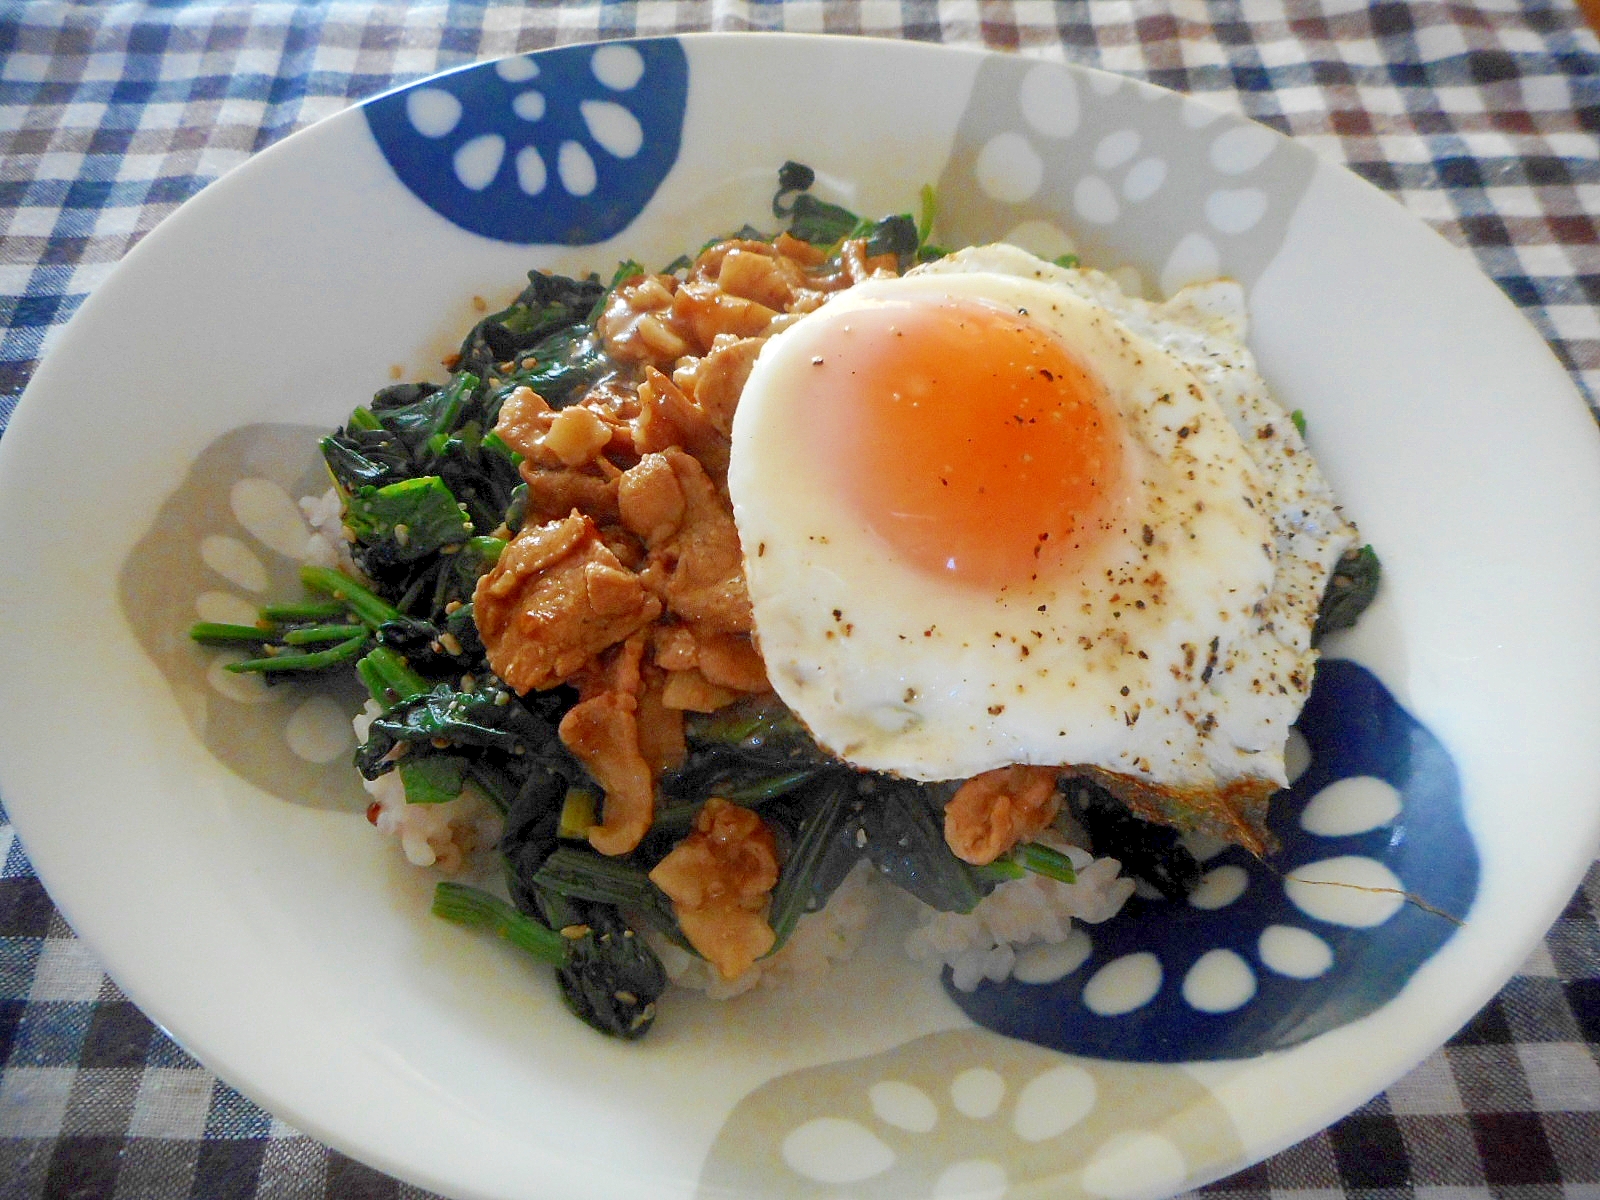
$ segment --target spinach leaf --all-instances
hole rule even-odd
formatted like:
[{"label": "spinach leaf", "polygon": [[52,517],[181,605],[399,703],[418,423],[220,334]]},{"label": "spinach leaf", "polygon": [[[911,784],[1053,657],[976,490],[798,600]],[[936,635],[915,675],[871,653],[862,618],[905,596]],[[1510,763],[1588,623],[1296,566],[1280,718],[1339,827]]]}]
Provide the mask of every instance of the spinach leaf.
[{"label": "spinach leaf", "polygon": [[400,763],[399,770],[407,804],[435,804],[448,802],[460,797],[467,775],[467,762],[458,755],[435,754],[429,756],[409,758]]},{"label": "spinach leaf", "polygon": [[815,181],[815,171],[804,165],[789,160],[779,170],[779,189],[773,197],[772,210],[775,216],[789,219],[789,236],[817,245],[834,247],[846,239],[865,238],[868,255],[894,254],[902,271],[920,260],[932,226],[933,200],[931,190],[925,190],[922,199],[923,219],[920,223],[909,214],[893,214],[874,222],[866,220],[844,207],[818,199],[809,192]]},{"label": "spinach leaf", "polygon": [[438,684],[422,694],[403,699],[371,722],[366,741],[357,753],[356,765],[368,779],[376,778],[393,764],[385,760],[399,743],[407,743],[417,752],[465,747],[489,749],[517,757],[564,756],[554,725],[528,708],[497,679],[469,692],[456,691],[447,683]]},{"label": "spinach leaf", "polygon": [[917,260],[921,243],[917,223],[907,214],[898,214],[884,218],[870,227],[867,237],[866,250],[869,255],[894,254],[903,268]]},{"label": "spinach leaf", "polygon": [[323,457],[336,484],[347,494],[365,486],[380,487],[411,477],[411,454],[398,436],[385,429],[352,429],[348,427],[322,439],[320,444]]},{"label": "spinach leaf", "polygon": [[530,387],[554,408],[560,408],[581,398],[589,389],[615,370],[592,326],[580,325],[554,333],[520,356],[496,394],[495,413],[511,391],[520,386]]},{"label": "spinach leaf", "polygon": [[853,837],[841,836],[852,814],[851,803],[856,795],[857,777],[850,771],[833,771],[790,803],[779,805],[773,812],[771,821],[786,832],[790,847],[777,883],[772,891],[768,920],[776,936],[773,952],[781,949],[791,935],[801,915],[820,910],[861,856]]},{"label": "spinach leaf", "polygon": [[543,898],[545,919],[568,941],[566,962],[556,971],[562,997],[570,1011],[598,1031],[630,1041],[647,1033],[656,1015],[656,1003],[669,982],[659,958],[615,907],[546,894]]},{"label": "spinach leaf", "polygon": [[818,747],[798,720],[776,698],[760,697],[738,702],[712,714],[691,716],[685,731],[689,751],[684,763],[661,778],[662,805],[656,824],[681,837],[706,796],[716,794],[739,803],[758,804],[795,788],[820,771],[838,764]]},{"label": "spinach leaf", "polygon": [[841,826],[841,836],[856,843],[868,859],[888,879],[938,911],[969,912],[995,885],[995,881],[956,857],[947,846],[943,833],[942,808],[950,790],[884,776],[875,776],[863,782],[849,819]]},{"label": "spinach leaf", "polygon": [[472,523],[452,492],[439,476],[421,476],[380,487],[364,486],[349,496],[345,509],[345,525],[355,534],[358,557],[373,562],[374,572],[381,575],[391,565],[413,562],[464,541],[474,533]]},{"label": "spinach leaf", "polygon": [[457,369],[485,377],[499,373],[499,365],[513,361],[554,335],[588,322],[607,289],[594,275],[582,280],[532,270],[528,276],[528,284],[508,308],[483,318],[468,334],[460,348]]},{"label": "spinach leaf", "polygon": [[1381,577],[1381,563],[1370,544],[1346,551],[1336,565],[1324,594],[1312,635],[1313,644],[1317,643],[1328,633],[1353,626],[1376,596]]}]

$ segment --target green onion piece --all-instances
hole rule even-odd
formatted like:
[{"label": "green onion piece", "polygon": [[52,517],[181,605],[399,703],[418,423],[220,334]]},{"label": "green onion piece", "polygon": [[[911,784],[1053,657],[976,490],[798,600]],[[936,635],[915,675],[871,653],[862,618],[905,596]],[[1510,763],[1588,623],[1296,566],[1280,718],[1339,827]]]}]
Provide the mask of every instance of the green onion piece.
[{"label": "green onion piece", "polygon": [[358,656],[366,640],[364,635],[346,640],[324,650],[297,654],[284,654],[253,659],[227,664],[226,669],[235,673],[276,673],[317,670],[351,660]]},{"label": "green onion piece", "polygon": [[231,646],[266,643],[272,641],[272,635],[256,626],[211,622],[200,622],[191,626],[189,636],[197,643],[208,646]]},{"label": "green onion piece", "polygon": [[486,929],[544,962],[557,966],[564,965],[567,957],[566,938],[487,892],[458,883],[441,882],[436,885],[431,911],[434,915],[466,927]]},{"label": "green onion piece", "polygon": [[588,829],[597,822],[598,797],[590,790],[578,788],[570,788],[565,795],[557,832],[559,838],[577,841],[586,841]]},{"label": "green onion piece", "polygon": [[1306,435],[1307,425],[1303,410],[1295,409],[1289,415],[1292,422],[1303,439]]}]

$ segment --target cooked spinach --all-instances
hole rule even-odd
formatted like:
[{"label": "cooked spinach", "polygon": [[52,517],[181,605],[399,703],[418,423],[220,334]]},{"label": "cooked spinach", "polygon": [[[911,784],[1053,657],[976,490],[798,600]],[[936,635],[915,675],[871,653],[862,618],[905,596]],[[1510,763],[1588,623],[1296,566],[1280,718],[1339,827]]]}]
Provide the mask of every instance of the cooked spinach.
[{"label": "cooked spinach", "polygon": [[944,251],[928,246],[933,220],[933,194],[930,188],[923,191],[921,220],[915,219],[909,214],[892,214],[875,221],[862,218],[842,206],[821,200],[809,192],[815,181],[815,172],[807,166],[789,160],[779,170],[779,187],[772,200],[773,216],[789,220],[788,233],[799,240],[830,248],[835,255],[841,243],[849,239],[865,239],[867,255],[894,254],[901,270],[926,259],[924,251],[931,251],[931,257],[941,257]]},{"label": "cooked spinach", "polygon": [[451,882],[437,883],[431,912],[462,926],[486,929],[555,968],[563,1000],[576,1015],[599,1031],[628,1040],[646,1034],[654,1019],[656,1002],[668,983],[659,959],[615,909],[556,898],[542,915],[526,913],[482,890]]},{"label": "cooked spinach", "polygon": [[598,1031],[630,1041],[646,1034],[654,1021],[657,1001],[669,982],[659,958],[615,907],[545,893],[545,918],[568,943],[566,958],[556,971],[563,1001],[574,1014]]},{"label": "cooked spinach", "polygon": [[366,778],[375,778],[393,765],[392,754],[401,743],[413,748],[411,755],[467,748],[489,750],[531,761],[539,755],[562,754],[554,725],[528,707],[492,675],[472,692],[458,691],[446,682],[435,685],[426,692],[404,698],[372,721],[365,743],[356,754],[356,765]]},{"label": "cooked spinach", "polygon": [[852,805],[852,811],[840,834],[853,843],[883,876],[937,910],[962,913],[969,912],[998,882],[956,857],[945,843],[942,820],[943,806],[955,789],[950,785],[927,785],[888,776],[875,776],[863,782]]},{"label": "cooked spinach", "polygon": [[767,818],[783,830],[789,844],[782,871],[772,893],[768,920],[776,936],[774,952],[787,942],[802,915],[820,910],[860,858],[860,848],[845,827],[853,814],[852,803],[857,794],[858,781],[851,772],[834,770],[821,777],[803,793],[796,793],[791,802],[777,806]]},{"label": "cooked spinach", "polygon": [[1375,598],[1381,579],[1381,562],[1369,544],[1345,552],[1336,564],[1324,594],[1312,635],[1314,645],[1328,633],[1353,626]]}]

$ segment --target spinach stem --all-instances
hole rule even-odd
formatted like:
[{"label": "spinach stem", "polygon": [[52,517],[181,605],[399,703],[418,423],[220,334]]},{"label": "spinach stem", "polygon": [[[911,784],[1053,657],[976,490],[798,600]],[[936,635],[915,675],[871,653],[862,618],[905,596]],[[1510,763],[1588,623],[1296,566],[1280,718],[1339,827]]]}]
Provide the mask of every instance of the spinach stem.
[{"label": "spinach stem", "polygon": [[255,644],[264,644],[273,640],[270,633],[257,626],[212,622],[199,622],[190,627],[190,638],[199,644],[209,646],[231,646]]},{"label": "spinach stem", "polygon": [[275,603],[264,606],[260,611],[264,620],[285,624],[309,621],[324,621],[347,615],[348,609],[341,602],[331,601],[307,601],[295,603]]},{"label": "spinach stem", "polygon": [[300,569],[301,580],[308,588],[331,596],[340,601],[364,623],[375,628],[386,623],[400,619],[402,615],[399,610],[342,571],[315,565],[307,564]]},{"label": "spinach stem", "polygon": [[432,690],[429,682],[408,666],[403,658],[389,647],[379,645],[362,657],[357,665],[357,672],[374,700],[386,709]]},{"label": "spinach stem", "polygon": [[605,858],[591,851],[560,846],[550,854],[531,881],[537,887],[546,888],[561,895],[625,908],[642,907],[662,909],[666,898],[642,870],[628,864]]},{"label": "spinach stem", "polygon": [[431,911],[437,916],[463,926],[486,929],[550,965],[564,965],[567,958],[567,938],[496,897],[479,889],[452,882],[441,882],[436,885]]},{"label": "spinach stem", "polygon": [[323,650],[304,653],[273,655],[226,664],[226,669],[235,673],[271,673],[316,670],[351,660],[359,654],[367,638],[363,635],[349,639]]},{"label": "spinach stem", "polygon": [[365,637],[368,629],[364,626],[345,623],[294,627],[283,634],[282,640],[285,645],[307,645],[343,641],[353,636]]}]

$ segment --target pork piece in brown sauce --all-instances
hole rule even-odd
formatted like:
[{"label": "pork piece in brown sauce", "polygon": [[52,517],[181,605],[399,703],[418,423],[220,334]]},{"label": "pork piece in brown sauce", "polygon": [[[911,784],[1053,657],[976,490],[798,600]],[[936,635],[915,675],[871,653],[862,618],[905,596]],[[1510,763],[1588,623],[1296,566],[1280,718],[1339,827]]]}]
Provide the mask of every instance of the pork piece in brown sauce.
[{"label": "pork piece in brown sauce", "polygon": [[685,751],[682,714],[662,703],[663,672],[644,661],[647,634],[641,630],[578,676],[580,699],[564,716],[559,727],[560,738],[600,784],[605,794],[603,821],[588,830],[589,843],[602,853],[615,856],[635,849],[653,822],[655,781],[661,772],[682,762]]},{"label": "pork piece in brown sauce", "polygon": [[650,878],[670,898],[681,929],[697,951],[727,979],[735,979],[772,948],[776,936],[767,919],[771,892],[779,876],[775,837],[756,812],[714,796],[707,801],[696,818],[694,829],[650,873]]},{"label": "pork piece in brown sauce", "polygon": [[729,503],[694,457],[677,448],[646,456],[618,480],[618,502],[623,525],[643,541],[648,555],[642,575],[647,587],[660,598],[668,612],[705,632],[748,634],[752,627],[751,605],[745,583],[741,548]]},{"label": "pork piece in brown sauce", "polygon": [[593,520],[576,511],[563,520],[523,529],[507,546],[495,567],[478,581],[474,596],[474,617],[495,673],[518,693],[552,687],[567,680],[601,652],[653,622],[662,613],[661,601],[645,587],[640,575],[626,568],[601,539]]}]

